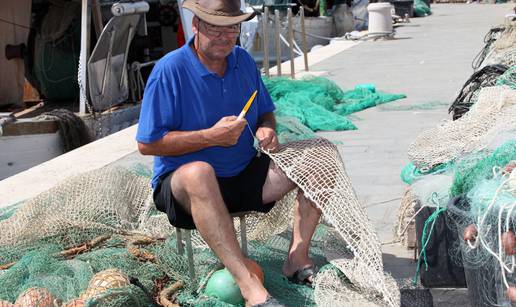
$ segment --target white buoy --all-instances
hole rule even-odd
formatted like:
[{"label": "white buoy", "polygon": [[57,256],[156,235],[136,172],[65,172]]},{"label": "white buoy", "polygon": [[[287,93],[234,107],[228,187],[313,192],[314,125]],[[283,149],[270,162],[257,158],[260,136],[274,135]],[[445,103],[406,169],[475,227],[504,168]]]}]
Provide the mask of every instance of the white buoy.
[{"label": "white buoy", "polygon": [[393,6],[389,3],[370,3],[367,7],[369,14],[369,29],[368,27],[369,36],[381,36],[393,34],[392,15],[391,10]]}]

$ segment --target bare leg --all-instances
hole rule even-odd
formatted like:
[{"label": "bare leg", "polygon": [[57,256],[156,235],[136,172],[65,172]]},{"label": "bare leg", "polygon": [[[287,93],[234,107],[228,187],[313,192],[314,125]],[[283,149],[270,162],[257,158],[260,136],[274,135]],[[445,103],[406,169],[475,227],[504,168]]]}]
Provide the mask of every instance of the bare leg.
[{"label": "bare leg", "polygon": [[[319,221],[322,212],[310,201],[306,198],[301,190],[299,190],[296,200],[294,211],[294,220],[291,243],[290,242],[289,254],[283,266],[283,274],[290,277],[298,270],[314,264],[308,255],[311,240]],[[294,183],[272,162],[271,163],[263,191],[263,199],[264,203],[279,200],[287,193],[296,187]]]},{"label": "bare leg", "polygon": [[181,167],[175,171],[172,177],[172,191],[175,197],[187,212],[191,213],[197,229],[206,242],[233,276],[249,306],[266,301],[267,292],[260,280],[249,272],[244,262],[244,256],[239,246],[231,218],[223,201],[213,168],[209,164],[202,162],[192,162]]},{"label": "bare leg", "polygon": [[[314,264],[308,254],[312,237],[319,222],[321,211],[310,201],[306,198],[301,190],[299,189],[294,210],[294,221],[292,235],[288,257],[283,266],[283,274],[290,277],[298,270]],[[312,282],[311,278],[308,279]]]}]

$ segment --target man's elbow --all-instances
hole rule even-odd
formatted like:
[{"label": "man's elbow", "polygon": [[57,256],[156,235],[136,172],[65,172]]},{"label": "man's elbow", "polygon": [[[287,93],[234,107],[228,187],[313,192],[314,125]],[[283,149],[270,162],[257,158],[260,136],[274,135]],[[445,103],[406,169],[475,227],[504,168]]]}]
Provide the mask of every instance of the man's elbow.
[{"label": "man's elbow", "polygon": [[142,143],[138,142],[138,148],[139,152],[143,155],[152,155],[152,151],[149,145],[149,144]]}]

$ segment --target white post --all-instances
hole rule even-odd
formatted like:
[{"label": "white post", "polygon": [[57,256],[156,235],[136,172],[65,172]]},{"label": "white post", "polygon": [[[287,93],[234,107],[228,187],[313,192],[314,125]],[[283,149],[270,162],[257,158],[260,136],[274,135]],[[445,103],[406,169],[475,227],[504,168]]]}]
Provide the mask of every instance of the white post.
[{"label": "white post", "polygon": [[78,77],[79,86],[80,104],[79,112],[82,114],[86,114],[87,92],[87,65],[89,54],[90,28],[91,8],[89,4],[89,0],[82,0],[81,11],[81,46],[79,62]]}]

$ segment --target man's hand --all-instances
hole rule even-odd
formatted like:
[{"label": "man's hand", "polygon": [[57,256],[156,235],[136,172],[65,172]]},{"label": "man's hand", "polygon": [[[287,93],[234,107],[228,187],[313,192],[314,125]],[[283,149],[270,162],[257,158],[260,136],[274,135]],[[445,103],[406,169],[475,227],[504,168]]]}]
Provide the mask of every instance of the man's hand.
[{"label": "man's hand", "polygon": [[227,147],[235,145],[237,143],[240,136],[247,123],[246,119],[239,119],[235,116],[228,116],[221,119],[212,127],[206,130],[206,138],[215,146],[220,146]]},{"label": "man's hand", "polygon": [[273,128],[267,127],[259,127],[256,132],[256,136],[258,139],[263,150],[269,150],[270,152],[274,152],[278,149],[279,143],[275,132]]}]

